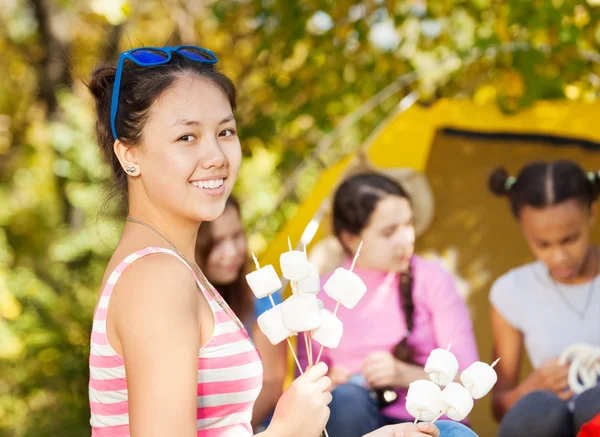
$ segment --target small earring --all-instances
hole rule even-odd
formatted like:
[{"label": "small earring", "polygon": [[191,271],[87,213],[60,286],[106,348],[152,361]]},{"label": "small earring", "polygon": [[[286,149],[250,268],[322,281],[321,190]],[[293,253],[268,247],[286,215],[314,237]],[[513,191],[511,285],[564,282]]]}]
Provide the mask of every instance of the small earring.
[{"label": "small earring", "polygon": [[136,171],[136,167],[130,166],[132,167],[125,167],[125,169],[126,171],[131,173]]}]

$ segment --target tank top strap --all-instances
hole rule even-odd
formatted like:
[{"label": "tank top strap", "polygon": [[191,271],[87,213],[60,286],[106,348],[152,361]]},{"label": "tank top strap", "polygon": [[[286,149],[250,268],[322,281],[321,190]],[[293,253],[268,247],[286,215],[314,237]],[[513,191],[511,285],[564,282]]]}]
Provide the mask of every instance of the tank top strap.
[{"label": "tank top strap", "polygon": [[101,294],[101,300],[108,301],[119,278],[129,266],[139,259],[151,254],[160,253],[164,253],[169,254],[177,258],[188,267],[194,278],[198,286],[208,301],[211,302],[215,300],[202,284],[193,268],[178,254],[172,250],[160,247],[148,246],[129,255],[120,262],[110,275]]}]

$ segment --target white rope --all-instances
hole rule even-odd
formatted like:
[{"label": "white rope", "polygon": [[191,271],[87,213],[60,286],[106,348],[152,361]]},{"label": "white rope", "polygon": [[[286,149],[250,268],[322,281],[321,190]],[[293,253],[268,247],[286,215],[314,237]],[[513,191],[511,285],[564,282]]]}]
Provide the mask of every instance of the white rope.
[{"label": "white rope", "polygon": [[600,379],[600,347],[582,343],[572,345],[565,349],[559,358],[559,363],[562,364],[570,363],[569,370],[568,380],[570,388],[574,393],[579,394],[597,385]]}]

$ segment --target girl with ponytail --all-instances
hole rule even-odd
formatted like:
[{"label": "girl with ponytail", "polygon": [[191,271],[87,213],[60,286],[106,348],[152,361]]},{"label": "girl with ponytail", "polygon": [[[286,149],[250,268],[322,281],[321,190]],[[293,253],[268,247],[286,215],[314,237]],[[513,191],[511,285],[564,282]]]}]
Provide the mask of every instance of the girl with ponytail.
[{"label": "girl with ponytail", "polygon": [[[569,437],[577,435],[582,425],[600,412],[600,385],[574,397],[568,382],[568,365],[559,363],[559,357],[566,348],[575,343],[586,343],[600,348],[600,249],[591,240],[591,231],[597,216],[597,199],[600,188],[600,176],[598,172],[586,172],[576,163],[564,160],[550,162],[533,162],[523,168],[517,176],[509,176],[506,170],[497,168],[490,176],[489,187],[494,194],[507,197],[513,214],[517,220],[536,261],[509,271],[497,280],[491,290],[491,316],[494,344],[493,356],[503,357],[495,368],[499,377],[493,393],[494,415],[501,420],[499,437],[555,437]],[[521,350],[524,345],[534,369],[520,382]]]},{"label": "girl with ponytail", "polygon": [[[331,370],[330,376],[335,386],[327,430],[333,436],[358,437],[383,425],[413,420],[405,408],[406,389],[412,381],[429,378],[422,369],[431,351],[437,347],[447,348],[450,343],[462,369],[479,359],[469,314],[463,299],[457,294],[453,280],[439,265],[428,262],[414,254],[415,234],[411,202],[406,191],[392,179],[376,173],[367,173],[350,177],[341,184],[335,194],[333,204],[333,231],[347,254],[343,267],[348,268],[362,239],[363,245],[353,271],[367,284],[367,293],[352,311],[340,307],[337,314],[344,324],[344,333],[338,349],[324,349],[323,358]],[[473,432],[462,424],[445,420],[436,422],[442,436],[473,436]],[[337,303],[321,292],[325,308],[333,311]],[[302,357],[305,348],[299,348]],[[329,276],[322,278],[323,285]]]}]

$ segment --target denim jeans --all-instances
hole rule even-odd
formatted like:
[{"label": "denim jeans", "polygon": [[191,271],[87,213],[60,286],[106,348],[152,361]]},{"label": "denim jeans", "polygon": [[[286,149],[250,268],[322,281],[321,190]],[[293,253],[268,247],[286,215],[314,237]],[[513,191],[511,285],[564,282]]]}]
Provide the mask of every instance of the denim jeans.
[{"label": "denim jeans", "polygon": [[582,393],[575,399],[573,410],[570,409],[568,403],[562,400],[552,393],[547,391],[538,391],[532,392],[520,399],[507,413],[501,421],[498,437],[575,437],[584,423],[589,421],[596,415],[600,413],[600,385]]},{"label": "denim jeans", "polygon": [[[331,414],[326,429],[331,437],[360,437],[381,427],[388,425],[402,422],[402,421],[382,415],[375,400],[370,397],[367,390],[357,385],[351,384],[337,386],[333,392],[333,400],[330,405]],[[476,437],[475,433],[463,424],[448,420],[435,421],[435,425],[440,429],[440,437]]]}]

